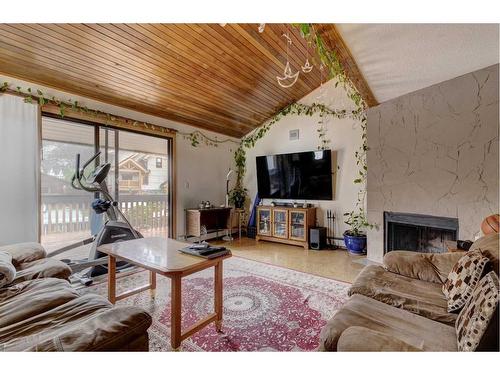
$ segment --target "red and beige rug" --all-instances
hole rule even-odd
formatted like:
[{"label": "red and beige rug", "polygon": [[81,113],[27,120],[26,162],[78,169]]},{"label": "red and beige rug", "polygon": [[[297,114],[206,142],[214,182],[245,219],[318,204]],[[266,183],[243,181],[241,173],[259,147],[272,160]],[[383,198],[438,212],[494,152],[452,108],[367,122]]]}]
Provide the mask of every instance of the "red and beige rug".
[{"label": "red and beige rug", "polygon": [[[312,351],[318,346],[320,330],[346,300],[349,284],[321,277],[238,257],[234,257],[224,262],[224,314],[223,333],[216,332],[214,325],[210,325],[183,342],[180,350],[187,351]],[[168,278],[158,277],[156,299],[152,299],[147,291],[118,302],[118,305],[135,305],[146,309],[153,317],[153,324],[149,331],[150,339],[150,351],[170,351],[170,282]],[[209,269],[183,279],[183,313],[182,318],[183,330],[213,310],[213,269]],[[119,279],[117,285],[118,292],[147,283],[147,272],[139,272]],[[107,290],[106,282],[88,287],[86,291],[93,292],[106,296]]]}]

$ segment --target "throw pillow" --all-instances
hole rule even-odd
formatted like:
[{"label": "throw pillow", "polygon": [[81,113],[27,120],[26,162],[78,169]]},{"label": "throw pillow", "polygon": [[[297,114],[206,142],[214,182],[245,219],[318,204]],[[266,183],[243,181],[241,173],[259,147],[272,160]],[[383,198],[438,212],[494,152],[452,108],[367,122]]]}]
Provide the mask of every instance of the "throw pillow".
[{"label": "throw pillow", "polygon": [[448,312],[453,312],[462,308],[470,297],[475,287],[481,278],[486,265],[489,261],[489,258],[483,256],[479,250],[468,251],[463,257],[462,256],[453,267],[447,279],[443,285],[442,290],[448,302]]},{"label": "throw pillow", "polygon": [[494,350],[495,340],[491,338],[496,337],[496,346],[498,343],[498,325],[492,322],[499,317],[497,310],[499,295],[499,281],[497,275],[492,271],[482,278],[477,286],[474,290],[470,299],[459,315],[455,324],[457,335],[457,346],[460,351],[474,351],[479,349]]}]

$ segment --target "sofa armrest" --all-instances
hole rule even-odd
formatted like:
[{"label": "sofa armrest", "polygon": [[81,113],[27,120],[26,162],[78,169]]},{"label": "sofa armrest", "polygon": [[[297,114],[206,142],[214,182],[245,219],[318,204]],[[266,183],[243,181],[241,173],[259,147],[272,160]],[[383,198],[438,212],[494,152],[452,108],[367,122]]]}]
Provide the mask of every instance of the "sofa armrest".
[{"label": "sofa armrest", "polygon": [[0,247],[0,251],[4,251],[12,255],[12,261],[13,265],[17,268],[22,264],[45,258],[47,254],[44,248],[40,244],[32,242],[28,242],[22,243],[8,245]]},{"label": "sofa armrest", "polygon": [[445,282],[452,268],[465,252],[437,253],[420,253],[408,251],[391,251],[384,256],[383,260],[384,268],[388,271],[412,278],[440,284]]},{"label": "sofa armrest", "polygon": [[337,346],[337,351],[350,352],[354,351],[359,352],[370,352],[374,351],[378,352],[382,351],[405,352],[423,351],[423,350],[387,334],[363,327],[353,326],[346,329],[342,334],[339,339]]},{"label": "sofa armrest", "polygon": [[16,277],[14,283],[30,280],[44,278],[56,278],[68,280],[72,273],[71,267],[61,261],[49,257],[49,258],[40,259],[36,261],[26,263],[22,263],[17,269]]}]

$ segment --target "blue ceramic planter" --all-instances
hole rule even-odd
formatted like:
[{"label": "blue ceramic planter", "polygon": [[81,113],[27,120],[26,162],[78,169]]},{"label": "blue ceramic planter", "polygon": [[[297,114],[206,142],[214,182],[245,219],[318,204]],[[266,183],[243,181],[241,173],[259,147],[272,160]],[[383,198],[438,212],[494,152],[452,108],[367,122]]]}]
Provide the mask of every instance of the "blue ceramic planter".
[{"label": "blue ceramic planter", "polygon": [[347,248],[350,253],[356,255],[362,255],[366,253],[366,248],[367,240],[366,235],[358,236],[352,236],[345,233],[344,234],[344,241]]}]

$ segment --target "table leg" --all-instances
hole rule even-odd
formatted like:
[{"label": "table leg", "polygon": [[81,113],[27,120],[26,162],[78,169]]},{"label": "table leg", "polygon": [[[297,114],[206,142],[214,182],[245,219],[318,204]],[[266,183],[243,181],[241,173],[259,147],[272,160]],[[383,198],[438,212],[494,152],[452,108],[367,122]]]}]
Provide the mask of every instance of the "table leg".
[{"label": "table leg", "polygon": [[182,304],[181,297],[181,282],[182,278],[178,275],[174,275],[171,279],[171,343],[172,349],[176,350],[180,347],[181,341],[181,308]]},{"label": "table leg", "polygon": [[111,303],[115,304],[116,300],[116,258],[110,255],[108,255],[108,299]]},{"label": "table leg", "polygon": [[217,315],[217,319],[215,323],[217,331],[221,332],[222,328],[223,310],[223,264],[221,260],[215,265],[214,284],[214,302],[215,312]]},{"label": "table leg", "polygon": [[150,272],[149,279],[150,287],[150,291],[152,298],[155,298],[156,294],[156,273],[151,271]]},{"label": "table leg", "polygon": [[242,219],[242,213],[240,212],[238,216],[238,229],[239,239],[241,242],[241,235]]}]

